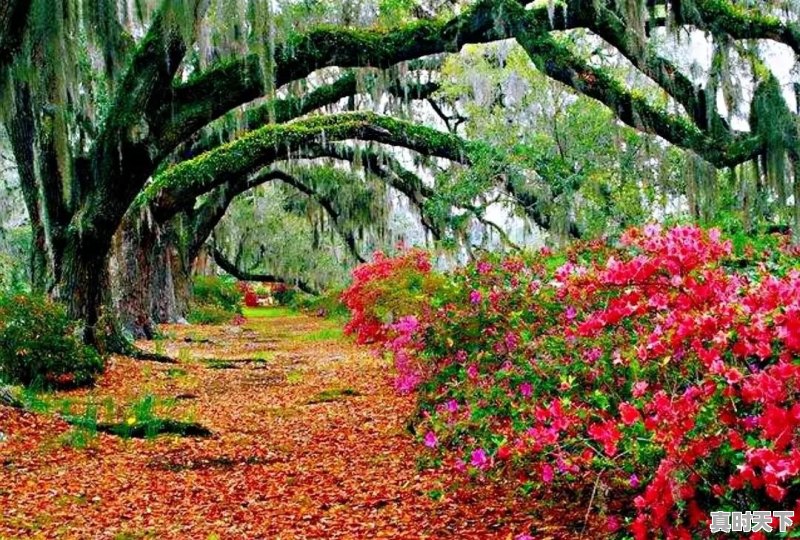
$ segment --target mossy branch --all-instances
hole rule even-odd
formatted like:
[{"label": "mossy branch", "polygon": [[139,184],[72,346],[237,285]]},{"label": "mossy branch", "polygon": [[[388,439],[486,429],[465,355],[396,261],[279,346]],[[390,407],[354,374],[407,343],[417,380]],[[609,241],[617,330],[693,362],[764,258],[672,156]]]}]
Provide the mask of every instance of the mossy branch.
[{"label": "mossy branch", "polygon": [[[345,68],[368,67],[386,69],[397,63],[443,52],[457,52],[464,44],[487,42],[508,38],[505,28],[503,5],[510,0],[481,0],[463,13],[449,20],[430,20],[413,22],[388,30],[371,30],[335,27],[320,27],[295,36],[285,42],[277,44],[274,60],[273,86],[277,88],[293,81],[302,79],[319,69],[334,66]],[[270,75],[261,72],[261,62],[257,55],[251,55],[213,67],[187,82],[175,85],[171,98],[165,102],[160,114],[165,117],[173,116],[181,121],[162,126],[157,140],[165,141],[164,148],[180,143],[203,126],[234,108],[264,95],[266,88],[263,80]]]},{"label": "mossy branch", "polygon": [[147,134],[163,101],[167,100],[174,79],[189,45],[177,14],[187,12],[192,14],[195,26],[199,23],[208,7],[209,0],[164,0],[154,18],[146,35],[134,53],[126,72],[120,82],[112,99],[111,112],[98,136],[91,155],[93,181],[90,185],[84,207],[77,215],[78,222],[73,225],[76,230],[116,229],[129,205],[153,171],[156,159]]},{"label": "mossy branch", "polygon": [[315,117],[281,125],[268,125],[249,133],[238,139],[195,158],[181,163],[164,171],[137,198],[137,205],[151,205],[157,218],[163,220],[183,208],[187,202],[231,179],[250,174],[275,161],[289,158],[302,149],[317,145],[322,146],[330,142],[352,139],[367,140],[411,149],[424,154],[464,162],[476,143],[466,142],[461,138],[419,125],[367,112],[360,112]]},{"label": "mossy branch", "polygon": [[[241,121],[229,113],[217,121],[211,123],[208,128],[211,135],[205,134],[183,154],[189,156],[197,156],[235,138],[238,131],[245,131],[271,123],[280,124],[290,121],[359,93],[361,85],[355,71],[349,71],[332,83],[319,86],[305,95],[273,99],[254,107],[246,108]],[[439,89],[440,85],[435,82],[417,83],[395,80],[384,89],[388,94],[407,99],[424,99]],[[176,126],[184,123],[180,118],[173,121]],[[220,130],[215,128],[216,123],[228,127]],[[169,147],[171,143],[165,143],[164,147]],[[369,76],[365,82],[369,84]]]}]

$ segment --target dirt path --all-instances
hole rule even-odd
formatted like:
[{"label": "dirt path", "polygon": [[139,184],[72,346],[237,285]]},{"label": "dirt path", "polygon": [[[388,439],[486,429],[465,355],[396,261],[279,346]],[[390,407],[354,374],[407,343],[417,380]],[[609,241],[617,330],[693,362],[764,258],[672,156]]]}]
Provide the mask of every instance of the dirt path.
[{"label": "dirt path", "polygon": [[[0,538],[270,538],[512,538],[530,523],[553,521],[521,510],[521,505],[489,486],[439,498],[440,481],[433,472],[420,473],[415,465],[420,449],[402,428],[414,403],[393,393],[387,363],[347,343],[334,323],[274,310],[260,310],[242,327],[169,327],[160,348],[179,361],[173,365],[116,358],[95,389],[58,393],[48,398],[50,408],[79,414],[94,403],[101,420],[134,421],[135,415],[147,415],[147,396],[153,396],[156,415],[201,423],[212,431],[212,437],[198,438],[164,435],[151,439],[125,439],[109,434],[89,435],[49,415],[22,414],[0,406],[0,430],[6,437],[0,444]],[[540,524],[538,532],[550,537],[574,536]]]}]

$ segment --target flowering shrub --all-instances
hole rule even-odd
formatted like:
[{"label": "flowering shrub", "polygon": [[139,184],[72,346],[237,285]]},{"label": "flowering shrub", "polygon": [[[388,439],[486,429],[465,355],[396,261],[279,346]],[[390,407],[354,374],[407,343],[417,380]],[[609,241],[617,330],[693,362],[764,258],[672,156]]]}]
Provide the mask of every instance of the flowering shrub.
[{"label": "flowering shrub", "polygon": [[404,315],[416,313],[423,308],[429,293],[435,290],[441,277],[431,273],[431,266],[427,253],[421,250],[413,249],[404,252],[397,257],[391,258],[378,251],[372,263],[360,265],[353,272],[353,284],[341,296],[343,302],[351,312],[351,319],[346,327],[346,332],[355,335],[359,343],[370,343],[384,339],[393,323]]},{"label": "flowering shrub", "polygon": [[[380,260],[359,269],[348,304],[354,311],[352,331],[366,334],[394,356],[400,391],[417,391],[421,404],[414,424],[433,462],[459,475],[518,478],[524,489],[556,490],[603,484],[623,506],[593,508],[607,518],[609,531],[643,538],[688,538],[708,530],[710,510],[800,509],[800,275],[785,252],[734,258],[731,243],[714,230],[648,227],[627,232],[616,248],[597,241],[572,248],[565,256],[543,252],[532,258],[485,259],[430,283],[437,285],[390,321],[371,315],[394,294],[395,267],[408,268],[410,256]],[[431,274],[421,253],[410,258],[420,273]]]},{"label": "flowering shrub", "polygon": [[104,368],[104,361],[95,350],[83,344],[76,334],[77,329],[62,306],[46,298],[35,295],[21,294],[10,295],[0,294],[0,382],[47,387],[63,385],[89,385]]},{"label": "flowering shrub", "polygon": [[259,304],[259,297],[257,293],[254,289],[248,282],[237,282],[237,288],[241,293],[243,298],[243,302],[246,307],[257,307]]}]

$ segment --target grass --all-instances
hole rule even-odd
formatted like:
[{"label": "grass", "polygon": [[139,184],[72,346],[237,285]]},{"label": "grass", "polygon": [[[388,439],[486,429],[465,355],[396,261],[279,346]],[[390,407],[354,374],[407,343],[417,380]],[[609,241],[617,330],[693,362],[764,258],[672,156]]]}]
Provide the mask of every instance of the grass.
[{"label": "grass", "polygon": [[324,403],[342,400],[347,397],[361,396],[361,393],[351,388],[336,388],[322,391],[305,403],[312,404]]},{"label": "grass", "polygon": [[269,362],[274,361],[275,357],[275,353],[272,351],[258,351],[254,356],[253,360],[259,362]]},{"label": "grass", "polygon": [[300,384],[303,379],[303,372],[296,370],[289,372],[286,376],[286,383],[293,385]]},{"label": "grass", "polygon": [[298,313],[291,309],[283,307],[243,307],[243,316],[248,319],[272,319],[297,317]]},{"label": "grass", "polygon": [[302,341],[323,341],[339,339],[343,337],[343,329],[337,326],[335,327],[325,328],[309,333],[298,336],[298,339]]}]

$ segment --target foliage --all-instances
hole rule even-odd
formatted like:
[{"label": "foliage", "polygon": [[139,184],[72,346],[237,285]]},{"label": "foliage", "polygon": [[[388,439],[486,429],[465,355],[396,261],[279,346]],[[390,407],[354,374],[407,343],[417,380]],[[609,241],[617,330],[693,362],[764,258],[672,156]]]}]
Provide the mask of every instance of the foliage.
[{"label": "foliage", "polygon": [[257,307],[258,305],[259,296],[257,292],[249,283],[245,282],[238,282],[237,286],[239,290],[243,296],[243,302],[245,306],[250,307]]},{"label": "foliage", "polygon": [[104,369],[104,362],[94,349],[84,346],[76,335],[76,326],[70,320],[64,308],[48,299],[36,295],[17,294],[13,295],[0,295],[0,377],[12,383],[26,385],[36,384],[47,387],[63,384],[81,385],[90,383]]},{"label": "foliage", "polygon": [[796,258],[778,250],[761,252],[745,247],[745,264],[718,231],[680,225],[667,230],[650,226],[627,231],[615,247],[599,241],[579,244],[562,255],[544,251],[533,257],[486,258],[453,273],[402,317],[380,321],[374,314],[393,302],[393,266],[407,266],[407,256],[362,267],[348,296],[362,298],[352,304],[355,323],[348,328],[363,341],[375,340],[395,357],[399,389],[419,392],[419,413],[413,421],[433,460],[457,475],[519,478],[525,491],[538,487],[547,493],[600,483],[619,500],[629,501],[620,514],[599,504],[594,510],[606,516],[610,533],[626,528],[636,538],[686,538],[707,530],[710,511],[749,508],[795,509],[800,501],[800,412],[800,276]]},{"label": "foliage", "polygon": [[193,282],[193,300],[199,303],[217,306],[225,310],[232,312],[238,312],[242,300],[242,292],[237,288],[236,283],[228,279],[216,276],[195,276]]},{"label": "foliage", "polygon": [[193,295],[187,320],[193,324],[220,324],[234,321],[241,313],[241,307],[245,294],[241,288],[234,281],[216,276],[195,276],[193,283]]},{"label": "foliage", "polygon": [[314,314],[319,316],[337,319],[345,319],[349,317],[350,311],[345,305],[342,300],[343,289],[334,288],[326,291],[318,295],[311,295],[295,291],[288,305],[293,308],[304,312]]},{"label": "foliage", "polygon": [[406,315],[418,312],[423,309],[429,293],[435,291],[440,284],[436,274],[431,272],[431,266],[426,252],[418,249],[410,249],[395,257],[388,257],[381,252],[376,252],[371,263],[361,265],[353,271],[353,283],[341,296],[343,302],[351,312],[351,318],[346,327],[346,331],[355,335],[359,343],[371,343],[383,340],[394,322]]},{"label": "foliage", "polygon": [[30,289],[29,279],[30,247],[30,232],[29,227],[4,230],[0,222],[0,291],[15,293],[23,293]]}]

